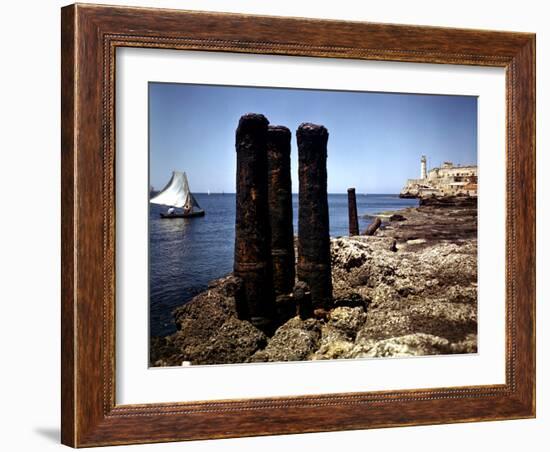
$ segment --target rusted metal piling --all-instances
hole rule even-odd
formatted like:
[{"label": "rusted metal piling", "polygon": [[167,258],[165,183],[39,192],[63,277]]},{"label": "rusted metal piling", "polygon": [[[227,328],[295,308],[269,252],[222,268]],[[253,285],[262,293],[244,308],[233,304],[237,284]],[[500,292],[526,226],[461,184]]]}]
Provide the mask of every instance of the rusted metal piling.
[{"label": "rusted metal piling", "polygon": [[364,235],[370,236],[374,235],[382,223],[381,219],[377,217],[373,221],[364,232]]},{"label": "rusted metal piling", "polygon": [[298,232],[298,262],[297,269],[298,279],[307,283],[310,289],[313,308],[330,306],[332,299],[331,264],[328,202],[327,195],[327,152],[328,130],[323,126],[307,123],[300,125],[297,131],[297,136],[299,159],[299,209]]},{"label": "rusted metal piling", "polygon": [[236,299],[238,316],[242,319],[248,320],[263,331],[271,330],[274,313],[274,301],[271,259],[271,239],[268,209],[267,152],[268,120],[261,114],[246,114],[240,118],[236,134],[237,169],[235,246],[234,275],[242,279],[243,287]]},{"label": "rusted metal piling", "polygon": [[271,229],[271,251],[273,270],[273,285],[276,296],[291,293],[295,282],[295,261],[291,177],[291,162],[290,158],[291,146],[291,133],[289,129],[283,126],[269,126],[267,137],[268,196],[270,229]]},{"label": "rusted metal piling", "polygon": [[355,188],[348,188],[347,193],[348,191],[348,205],[349,227],[349,235],[354,236],[359,235],[359,231],[357,211],[356,197]]},{"label": "rusted metal piling", "polygon": [[294,301],[296,305],[296,312],[301,319],[304,320],[313,317],[313,310],[311,300],[311,294],[308,285],[302,281],[298,281],[295,286],[293,291],[293,295]]}]

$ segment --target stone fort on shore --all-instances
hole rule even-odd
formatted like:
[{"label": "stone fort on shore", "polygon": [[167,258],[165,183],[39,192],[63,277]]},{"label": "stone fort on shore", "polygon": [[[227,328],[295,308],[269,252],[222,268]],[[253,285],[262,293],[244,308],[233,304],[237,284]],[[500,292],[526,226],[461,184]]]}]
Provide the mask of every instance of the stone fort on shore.
[{"label": "stone fort on shore", "polygon": [[434,196],[438,197],[453,196],[472,196],[477,197],[478,170],[476,165],[456,165],[451,162],[444,162],[440,167],[436,167],[427,171],[427,161],[426,156],[422,156],[421,160],[420,179],[408,179],[400,194],[401,197],[422,198],[430,197]]}]

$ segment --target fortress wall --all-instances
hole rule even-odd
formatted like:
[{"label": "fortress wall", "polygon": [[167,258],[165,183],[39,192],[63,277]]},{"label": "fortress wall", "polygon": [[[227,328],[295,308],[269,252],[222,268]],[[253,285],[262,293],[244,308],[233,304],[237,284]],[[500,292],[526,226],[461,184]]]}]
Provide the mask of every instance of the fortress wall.
[{"label": "fortress wall", "polygon": [[439,169],[439,177],[468,176],[477,176],[477,167],[453,167],[451,168],[443,168]]},{"label": "fortress wall", "polygon": [[422,179],[408,179],[406,183],[407,186],[409,186],[421,184],[425,184],[426,182],[426,180]]}]

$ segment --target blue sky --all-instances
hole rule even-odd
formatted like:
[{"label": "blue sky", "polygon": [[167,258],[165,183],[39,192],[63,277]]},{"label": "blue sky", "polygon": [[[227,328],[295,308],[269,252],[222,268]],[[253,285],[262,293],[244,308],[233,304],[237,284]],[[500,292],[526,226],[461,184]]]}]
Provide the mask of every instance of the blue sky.
[{"label": "blue sky", "polygon": [[231,193],[235,191],[235,129],[240,116],[248,112],[263,113],[273,125],[286,125],[292,132],[292,172],[293,192],[297,192],[297,150],[295,131],[301,122],[311,122],[324,125],[329,130],[328,153],[328,193],[345,193],[348,187],[356,187],[358,193],[398,193],[407,179],[419,177],[421,154],[428,156],[428,168],[438,166],[444,161],[465,164],[477,164],[477,98],[469,96],[424,95],[245,87],[234,87],[157,83],[149,83],[149,123],[150,183],[158,190],[169,181],[172,170],[187,171],[192,192],[222,192]]}]

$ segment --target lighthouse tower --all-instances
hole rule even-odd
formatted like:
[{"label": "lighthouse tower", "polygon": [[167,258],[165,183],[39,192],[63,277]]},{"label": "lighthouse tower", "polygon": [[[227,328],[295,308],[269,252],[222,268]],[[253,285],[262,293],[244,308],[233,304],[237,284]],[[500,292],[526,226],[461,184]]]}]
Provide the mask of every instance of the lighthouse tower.
[{"label": "lighthouse tower", "polygon": [[420,178],[422,179],[426,179],[427,177],[427,160],[425,155],[424,154],[421,158],[421,174]]}]

